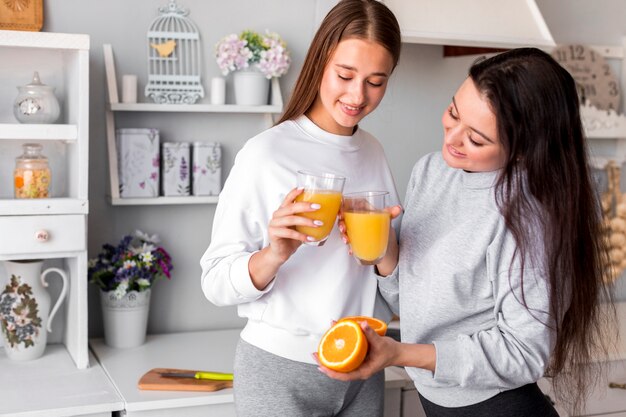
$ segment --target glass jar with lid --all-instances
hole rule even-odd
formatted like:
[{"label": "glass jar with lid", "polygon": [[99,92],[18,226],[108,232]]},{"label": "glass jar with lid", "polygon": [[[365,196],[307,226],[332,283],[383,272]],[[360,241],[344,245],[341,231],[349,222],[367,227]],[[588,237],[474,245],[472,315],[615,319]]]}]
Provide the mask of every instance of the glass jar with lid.
[{"label": "glass jar with lid", "polygon": [[48,163],[48,159],[42,153],[42,145],[34,143],[23,144],[23,154],[16,158],[16,164],[14,172],[14,178],[15,198],[48,198],[51,181],[51,172]]}]

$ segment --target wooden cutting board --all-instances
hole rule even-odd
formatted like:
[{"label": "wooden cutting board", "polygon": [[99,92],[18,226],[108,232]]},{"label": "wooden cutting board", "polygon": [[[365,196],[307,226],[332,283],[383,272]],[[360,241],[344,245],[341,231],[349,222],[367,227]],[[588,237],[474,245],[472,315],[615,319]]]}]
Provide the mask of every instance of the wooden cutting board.
[{"label": "wooden cutting board", "polygon": [[162,377],[160,373],[173,372],[197,372],[193,370],[162,368],[154,368],[143,375],[138,382],[138,388],[141,390],[154,390],[177,391],[215,391],[227,388],[232,388],[234,381],[225,381],[203,380],[191,378]]}]

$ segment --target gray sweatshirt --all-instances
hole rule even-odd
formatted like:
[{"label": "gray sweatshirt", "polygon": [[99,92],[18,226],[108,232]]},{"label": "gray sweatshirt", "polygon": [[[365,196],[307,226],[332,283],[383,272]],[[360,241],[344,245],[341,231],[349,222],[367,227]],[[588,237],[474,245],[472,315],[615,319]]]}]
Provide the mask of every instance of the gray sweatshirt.
[{"label": "gray sweatshirt", "polygon": [[[415,166],[409,183],[401,227],[399,265],[391,276],[379,279],[380,292],[400,317],[401,335],[403,343],[433,343],[436,349],[436,369],[434,373],[420,368],[406,368],[419,392],[430,401],[445,407],[458,407],[477,403],[504,391],[537,381],[544,374],[555,340],[554,326],[549,315],[549,286],[542,268],[533,260],[541,257],[526,256],[522,287],[520,276],[520,259],[516,256],[511,266],[516,246],[512,235],[507,229],[495,203],[493,184],[499,172],[471,173],[449,167],[438,152],[422,157]],[[540,255],[543,247],[539,238],[531,246],[535,254]]]}]

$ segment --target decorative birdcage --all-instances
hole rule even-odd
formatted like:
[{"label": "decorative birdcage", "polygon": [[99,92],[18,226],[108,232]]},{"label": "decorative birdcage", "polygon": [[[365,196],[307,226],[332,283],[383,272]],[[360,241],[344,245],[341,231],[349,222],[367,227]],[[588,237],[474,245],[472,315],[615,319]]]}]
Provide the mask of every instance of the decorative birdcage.
[{"label": "decorative birdcage", "polygon": [[195,24],[187,17],[189,11],[178,6],[174,0],[170,0],[167,6],[159,8],[160,16],[154,19],[147,34],[148,42],[148,82],[145,89],[145,96],[151,98],[155,103],[193,104],[200,98],[204,97],[204,90],[201,84],[201,45],[199,32]]}]

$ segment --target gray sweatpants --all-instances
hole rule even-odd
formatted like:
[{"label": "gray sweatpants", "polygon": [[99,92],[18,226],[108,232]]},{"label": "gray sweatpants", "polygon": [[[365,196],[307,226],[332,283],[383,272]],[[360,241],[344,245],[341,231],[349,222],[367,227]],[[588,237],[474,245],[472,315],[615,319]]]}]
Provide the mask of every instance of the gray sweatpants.
[{"label": "gray sweatpants", "polygon": [[344,382],[331,379],[319,371],[315,365],[298,362],[280,357],[253,346],[240,339],[236,351],[234,367],[234,394],[236,410],[239,417],[269,417],[278,416],[301,417],[328,417],[332,416],[351,417],[379,417],[383,415],[384,384],[384,372],[380,372],[368,380],[362,381]]}]

